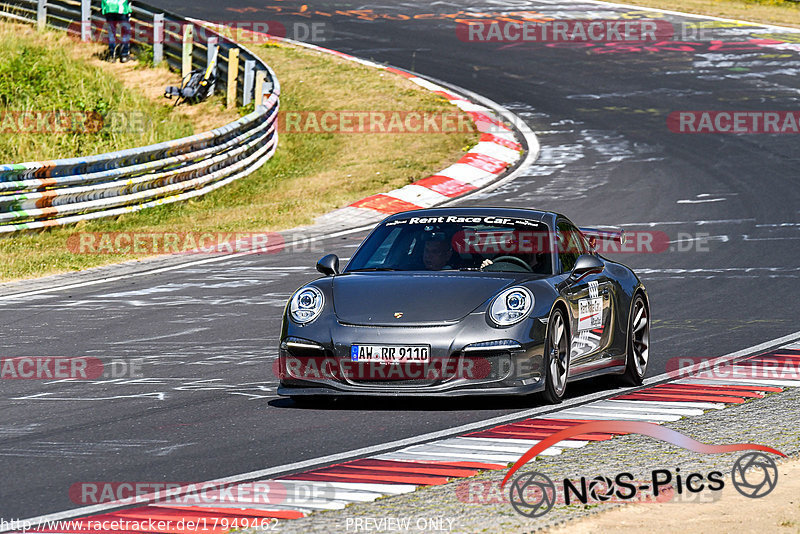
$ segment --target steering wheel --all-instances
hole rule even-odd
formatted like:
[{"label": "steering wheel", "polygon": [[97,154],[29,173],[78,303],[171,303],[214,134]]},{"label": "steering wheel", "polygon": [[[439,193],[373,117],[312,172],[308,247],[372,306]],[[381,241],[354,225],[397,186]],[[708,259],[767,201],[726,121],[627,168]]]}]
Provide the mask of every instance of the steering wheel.
[{"label": "steering wheel", "polygon": [[523,260],[517,257],[509,255],[504,255],[498,257],[493,260],[492,259],[493,263],[506,262],[515,264],[523,268],[528,272],[533,272],[533,269]]}]

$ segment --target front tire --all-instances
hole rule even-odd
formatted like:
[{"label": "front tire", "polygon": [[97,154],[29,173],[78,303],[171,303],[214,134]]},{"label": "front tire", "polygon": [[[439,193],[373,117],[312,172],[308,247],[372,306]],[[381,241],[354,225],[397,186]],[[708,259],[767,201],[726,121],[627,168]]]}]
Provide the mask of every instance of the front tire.
[{"label": "front tire", "polygon": [[564,313],[559,309],[555,309],[549,319],[544,351],[545,381],[545,389],[540,395],[542,400],[548,404],[556,404],[561,402],[566,390],[570,360],[570,346],[569,331]]},{"label": "front tire", "polygon": [[637,293],[634,298],[627,334],[626,368],[622,380],[626,385],[638,386],[643,383],[649,361],[649,342],[650,318],[649,309],[646,301],[642,294]]}]

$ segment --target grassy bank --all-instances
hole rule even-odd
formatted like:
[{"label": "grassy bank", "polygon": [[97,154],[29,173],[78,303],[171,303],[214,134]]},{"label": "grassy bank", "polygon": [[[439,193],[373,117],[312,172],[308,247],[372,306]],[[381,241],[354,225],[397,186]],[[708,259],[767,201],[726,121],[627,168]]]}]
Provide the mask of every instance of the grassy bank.
[{"label": "grassy bank", "polygon": [[[457,160],[479,137],[474,133],[442,134],[286,134],[281,135],[278,152],[269,163],[248,177],[196,200],[154,208],[108,220],[101,220],[0,240],[0,281],[23,278],[81,269],[135,258],[128,255],[91,255],[71,253],[67,247],[68,236],[80,232],[214,232],[280,230],[311,222],[315,216],[373,193],[402,186],[427,176]],[[326,55],[289,46],[269,44],[250,46],[275,69],[282,86],[281,111],[326,110],[454,111],[453,107],[444,99],[421,89],[403,78]],[[165,84],[160,77],[156,88],[159,95]],[[64,153],[51,151],[49,157],[66,157]],[[72,47],[95,46],[73,42]]]},{"label": "grassy bank", "polygon": [[794,27],[800,28],[800,2],[793,2],[781,0],[640,0],[627,0],[622,3],[640,6],[692,13],[703,15]]},{"label": "grassy bank", "polygon": [[[0,110],[12,115],[18,112],[31,113],[41,116],[56,112],[69,112],[71,119],[55,128],[44,123],[31,128],[9,120],[3,121],[0,137],[0,163],[12,163],[97,154],[115,150],[120,147],[145,145],[192,134],[192,120],[180,113],[173,113],[165,101],[156,105],[139,91],[119,81],[127,76],[134,80],[139,77],[134,66],[117,64],[117,73],[110,64],[106,67],[93,55],[104,48],[98,44],[79,45],[75,40],[57,32],[36,33],[30,26],[0,22]],[[133,128],[132,117],[147,118],[146,127]],[[170,75],[166,69],[159,69],[161,76]],[[92,117],[87,123],[81,119],[85,116]]]}]

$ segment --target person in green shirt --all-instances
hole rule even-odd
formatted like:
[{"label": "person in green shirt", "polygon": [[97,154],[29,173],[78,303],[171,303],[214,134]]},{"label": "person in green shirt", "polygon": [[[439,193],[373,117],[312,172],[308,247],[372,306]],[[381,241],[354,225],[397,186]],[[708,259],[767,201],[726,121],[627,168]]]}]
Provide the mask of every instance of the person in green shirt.
[{"label": "person in green shirt", "polygon": [[118,27],[120,31],[121,41],[119,57],[122,64],[130,60],[130,49],[131,27],[130,23],[131,9],[129,0],[102,0],[102,12],[108,24],[108,60],[113,62],[116,58],[117,54],[116,35]]}]

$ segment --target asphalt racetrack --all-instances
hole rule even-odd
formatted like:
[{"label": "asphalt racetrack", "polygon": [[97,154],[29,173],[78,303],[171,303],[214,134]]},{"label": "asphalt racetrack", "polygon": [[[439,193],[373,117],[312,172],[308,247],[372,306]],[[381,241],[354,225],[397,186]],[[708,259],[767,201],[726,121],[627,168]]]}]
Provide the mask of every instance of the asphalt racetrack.
[{"label": "asphalt racetrack", "polygon": [[[680,134],[667,129],[667,115],[684,110],[788,111],[797,109],[799,53],[752,42],[754,28],[720,29],[719,46],[705,40],[681,50],[665,45],[653,49],[551,46],[535,43],[464,42],[457,37],[455,20],[479,13],[538,12],[554,17],[631,17],[633,9],[574,2],[483,1],[375,3],[234,0],[230,2],[153,0],[158,5],[183,15],[218,21],[254,20],[279,21],[290,30],[294,23],[324,22],[323,46],[418,72],[484,95],[520,115],[537,134],[542,147],[538,161],[519,178],[492,191],[469,196],[460,205],[532,207],[562,212],[580,225],[619,225],[630,231],[652,230],[666,233],[672,242],[669,252],[614,255],[636,270],[649,290],[653,319],[650,376],[664,372],[672,358],[719,356],[797,331],[800,186],[797,135]],[[282,308],[294,289],[317,276],[313,264],[326,252],[348,258],[364,233],[338,237],[315,244],[314,250],[288,250],[279,254],[246,256],[137,278],[0,301],[0,351],[3,356],[91,356],[141,359],[142,378],[95,382],[3,380],[0,429],[0,516],[24,518],[76,508],[67,491],[74,483],[90,481],[202,481],[305,460],[457,426],[531,407],[525,401],[496,399],[365,402],[308,410],[276,396],[277,380],[273,373]],[[571,398],[604,389],[608,383],[570,384]]]}]

